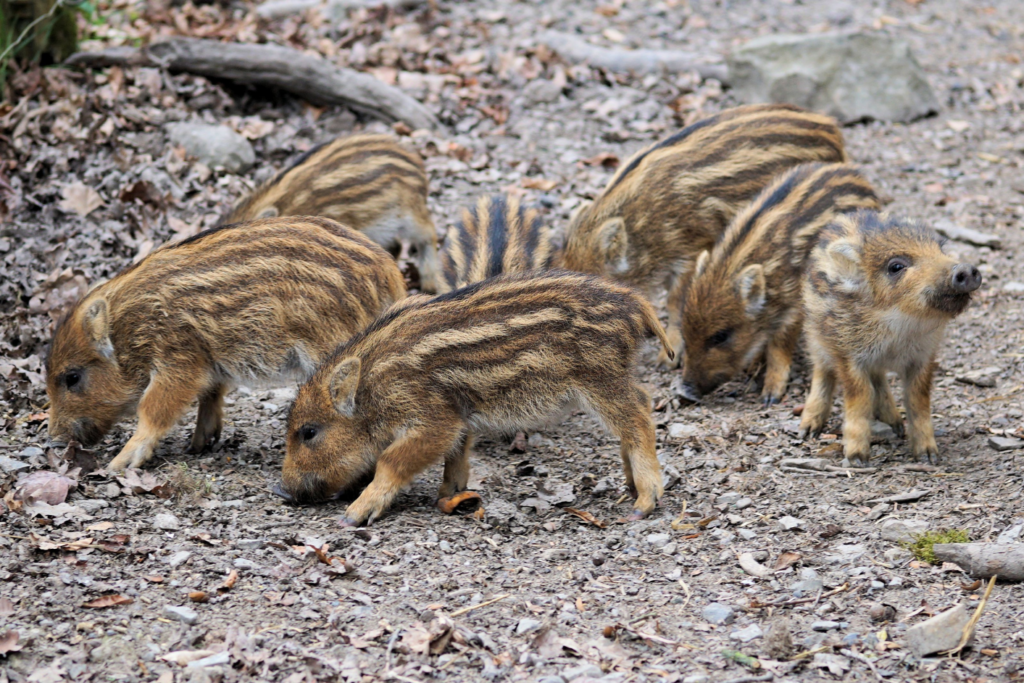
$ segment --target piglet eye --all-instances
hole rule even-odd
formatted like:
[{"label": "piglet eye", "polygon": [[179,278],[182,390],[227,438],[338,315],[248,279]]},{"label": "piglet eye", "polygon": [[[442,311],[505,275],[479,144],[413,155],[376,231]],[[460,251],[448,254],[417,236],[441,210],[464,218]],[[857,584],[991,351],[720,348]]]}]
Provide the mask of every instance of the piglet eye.
[{"label": "piglet eye", "polygon": [[706,340],[707,348],[714,348],[725,344],[730,338],[732,333],[732,329],[724,329],[726,330],[721,330],[715,333]]},{"label": "piglet eye", "polygon": [[309,442],[317,436],[319,432],[318,426],[313,425],[305,425],[299,429],[300,438],[305,442]]},{"label": "piglet eye", "polygon": [[82,378],[81,372],[77,370],[72,370],[65,373],[64,378],[64,383],[67,389],[73,389],[78,386]]},{"label": "piglet eye", "polygon": [[886,270],[889,275],[897,275],[909,266],[909,264],[904,258],[893,258],[887,263]]}]

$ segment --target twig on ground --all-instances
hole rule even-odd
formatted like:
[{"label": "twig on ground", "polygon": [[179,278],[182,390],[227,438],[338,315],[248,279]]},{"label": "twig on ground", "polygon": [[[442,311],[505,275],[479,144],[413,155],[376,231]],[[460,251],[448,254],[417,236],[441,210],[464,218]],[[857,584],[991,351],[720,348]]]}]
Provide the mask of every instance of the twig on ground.
[{"label": "twig on ground", "polygon": [[503,594],[485,602],[463,608],[451,614],[451,617],[457,617],[463,615],[480,608],[496,603],[509,597],[509,594]]}]

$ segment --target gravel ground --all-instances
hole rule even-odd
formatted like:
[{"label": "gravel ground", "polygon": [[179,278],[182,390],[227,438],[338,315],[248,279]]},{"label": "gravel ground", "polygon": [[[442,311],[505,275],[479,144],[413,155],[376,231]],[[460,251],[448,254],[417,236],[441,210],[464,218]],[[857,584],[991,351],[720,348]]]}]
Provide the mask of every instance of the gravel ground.
[{"label": "gravel ground", "polygon": [[[514,191],[545,207],[549,220],[562,228],[578,202],[602,188],[616,160],[698,118],[736,104],[728,89],[689,73],[639,79],[566,64],[533,42],[540,29],[581,30],[607,45],[680,48],[714,56],[757,34],[858,28],[883,31],[909,40],[943,107],[938,116],[908,124],[867,123],[845,128],[848,150],[898,211],[933,221],[945,220],[1000,236],[998,251],[951,241],[947,250],[980,266],[987,280],[970,309],[950,325],[934,392],[935,423],[945,468],[914,468],[904,442],[880,432],[869,473],[791,472],[784,459],[836,456],[841,409],[820,441],[797,441],[794,409],[802,403],[810,375],[802,358],[783,404],[762,410],[755,380],[731,382],[698,406],[681,404],[672,387],[678,373],[657,370],[649,347],[640,370],[654,397],[659,450],[670,486],[654,516],[626,524],[617,442],[583,414],[530,438],[524,453],[500,439],[479,442],[470,485],[483,496],[483,511],[444,516],[432,507],[441,468],[428,470],[373,527],[352,531],[336,525],[345,502],[306,508],[287,507],[269,493],[283,458],[282,426],[292,390],[232,393],[222,443],[207,457],[186,456],[188,428],[175,429],[146,470],[118,479],[100,469],[129,437],[132,424],[116,429],[95,453],[47,451],[41,362],[53,321],[68,302],[164,240],[211,226],[231,202],[317,141],[352,130],[388,128],[338,108],[321,110],[283,96],[150,69],[112,69],[86,74],[53,69],[17,75],[11,105],[0,105],[0,189],[0,258],[1,492],[8,493],[0,530],[0,681],[344,680],[689,681],[764,680],[1018,680],[1024,676],[1024,587],[997,583],[978,625],[975,643],[958,658],[916,658],[905,645],[907,628],[961,602],[973,611],[984,590],[956,568],[915,561],[895,539],[909,531],[959,529],[984,542],[1024,522],[1022,450],[996,451],[990,440],[1022,433],[1022,336],[1024,180],[1024,5],[1014,0],[978,4],[944,0],[873,2],[659,2],[440,3],[434,10],[355,10],[346,20],[257,22],[246,4],[169,7],[123,1],[92,29],[96,43],[118,44],[178,33],[292,44],[397,83],[437,112],[448,131],[411,135],[431,174],[431,207],[441,231],[482,192]],[[168,142],[163,125],[178,120],[225,123],[252,139],[257,165],[244,176],[209,169],[186,158]],[[44,471],[58,490],[57,470],[74,483],[66,502],[33,517],[11,499],[18,477]],[[774,572],[756,579],[738,565],[744,552]],[[760,658],[755,671],[721,654],[725,648]],[[957,380],[979,370],[989,387]],[[565,506],[591,514],[600,526],[566,511]],[[877,500],[914,491],[904,503]]]}]

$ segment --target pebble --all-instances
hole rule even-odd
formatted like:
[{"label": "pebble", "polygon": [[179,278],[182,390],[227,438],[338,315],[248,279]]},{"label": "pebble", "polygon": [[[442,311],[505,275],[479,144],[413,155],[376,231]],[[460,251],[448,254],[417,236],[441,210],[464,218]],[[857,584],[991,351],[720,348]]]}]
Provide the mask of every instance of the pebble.
[{"label": "pebble", "polygon": [[745,509],[751,506],[753,502],[749,497],[743,497],[735,502],[732,506],[737,511]]},{"label": "pebble", "polygon": [[800,570],[800,580],[791,585],[790,588],[794,593],[807,594],[811,594],[823,589],[824,584],[822,580],[814,569],[808,567]]},{"label": "pebble", "polygon": [[752,540],[757,537],[757,533],[752,530],[743,528],[737,530],[738,535],[745,540]]},{"label": "pebble", "polygon": [[1024,292],[1024,282],[1012,281],[1004,284],[1003,287],[1003,291],[1010,293],[1020,293]]},{"label": "pebble", "polygon": [[46,453],[42,448],[35,446],[29,446],[22,450],[20,453],[21,456],[28,457],[42,456]]},{"label": "pebble", "polygon": [[561,95],[562,91],[562,86],[555,82],[547,79],[538,78],[531,81],[523,88],[522,93],[524,98],[533,104],[548,103],[557,101]]},{"label": "pebble", "polygon": [[881,526],[881,538],[887,541],[899,543],[904,542],[911,542],[918,536],[928,531],[929,523],[925,520],[903,520],[890,518],[884,521]]},{"label": "pebble", "polygon": [[825,557],[825,562],[831,564],[845,564],[854,562],[865,554],[865,546],[861,544],[846,544],[837,546],[834,553]]},{"label": "pebble", "polygon": [[735,613],[732,607],[721,603],[714,602],[709,604],[703,608],[702,615],[705,620],[716,625],[732,623],[735,619]]},{"label": "pebble", "polygon": [[5,456],[0,456],[0,470],[7,474],[11,474],[30,467],[29,464],[13,458]]},{"label": "pebble", "polygon": [[680,423],[676,423],[671,425],[670,424],[668,431],[670,438],[677,439],[682,439],[698,435],[700,432],[700,428],[696,425]]},{"label": "pebble", "polygon": [[675,554],[679,546],[674,542],[670,542],[661,548],[662,553],[670,556]]},{"label": "pebble", "polygon": [[751,624],[743,629],[731,633],[729,637],[732,639],[737,640],[743,643],[747,643],[755,639],[763,636],[763,632],[757,624]]},{"label": "pebble", "polygon": [[716,499],[716,504],[721,505],[733,505],[743,498],[742,494],[735,492],[728,492],[718,496]]},{"label": "pebble", "polygon": [[710,679],[708,675],[704,674],[696,674],[683,678],[683,683],[709,683]]},{"label": "pebble", "polygon": [[236,547],[247,550],[254,550],[262,548],[264,544],[264,540],[260,539],[240,539],[235,542]]},{"label": "pebble", "polygon": [[993,436],[988,439],[988,445],[997,451],[1006,451],[1024,448],[1024,440],[1015,438]]},{"label": "pebble", "polygon": [[165,606],[163,614],[165,618],[182,622],[190,625],[195,624],[198,619],[198,614],[193,610],[185,606],[170,606]]},{"label": "pebble", "polygon": [[1024,533],[1024,524],[1017,524],[1000,533],[995,542],[998,544],[1018,543]]},{"label": "pebble", "polygon": [[794,517],[786,515],[778,520],[778,524],[781,529],[785,531],[791,531],[800,529],[803,525],[803,521]]},{"label": "pebble", "polygon": [[243,569],[250,570],[255,569],[259,566],[251,560],[244,558],[236,558],[233,562],[234,567],[239,569]]},{"label": "pebble", "polygon": [[190,551],[178,551],[167,558],[166,563],[172,568],[176,568],[188,561],[192,554]]},{"label": "pebble", "polygon": [[83,510],[87,514],[94,514],[100,510],[109,506],[108,501],[100,499],[84,499],[76,501],[75,505]]},{"label": "pebble", "polygon": [[968,371],[958,375],[955,378],[957,382],[988,388],[995,387],[997,382],[997,377],[1002,371],[1001,367],[994,366],[990,366],[978,370]]},{"label": "pebble", "polygon": [[516,630],[516,635],[522,635],[536,630],[540,628],[541,622],[537,620],[529,618],[523,618],[518,623]]},{"label": "pebble", "polygon": [[170,531],[178,530],[180,527],[179,519],[174,515],[170,513],[160,513],[154,516],[153,526],[158,529]]},{"label": "pebble", "polygon": [[249,169],[255,162],[255,152],[247,139],[227,126],[206,124],[194,122],[168,124],[167,129],[172,144],[185,148],[187,153],[209,167],[222,167],[233,173],[240,173]]},{"label": "pebble", "polygon": [[565,681],[570,682],[583,677],[594,678],[600,678],[604,676],[604,672],[597,666],[592,664],[581,664],[581,665],[566,669],[561,672],[561,676]]},{"label": "pebble", "polygon": [[905,641],[908,648],[919,657],[954,648],[958,645],[964,628],[970,618],[966,606],[962,603],[955,607],[925,621],[908,628],[905,634]]},{"label": "pebble", "polygon": [[671,535],[667,533],[655,533],[647,536],[645,540],[649,544],[655,548],[664,548],[671,540]]}]

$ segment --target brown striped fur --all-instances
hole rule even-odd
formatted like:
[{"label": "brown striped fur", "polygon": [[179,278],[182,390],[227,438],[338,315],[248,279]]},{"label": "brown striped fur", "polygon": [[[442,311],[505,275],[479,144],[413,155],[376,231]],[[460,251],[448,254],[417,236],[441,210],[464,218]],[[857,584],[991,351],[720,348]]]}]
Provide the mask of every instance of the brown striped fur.
[{"label": "brown striped fur", "polygon": [[793,356],[802,328],[802,283],[805,263],[823,228],[839,214],[862,209],[880,209],[879,201],[869,182],[850,164],[804,164],[783,173],[734,218],[715,247],[698,258],[682,311],[682,332],[684,343],[684,394],[693,401],[716,388],[765,355],[766,367],[762,398],[769,405],[783,397],[788,380]]},{"label": "brown striped fur", "polygon": [[410,244],[410,251],[417,264],[424,290],[434,292],[437,286],[438,264],[436,231],[427,206],[428,180],[421,157],[390,135],[366,135],[341,137],[312,149],[297,160],[294,164],[260,187],[234,207],[223,222],[231,223],[277,216],[325,216],[364,234],[397,257],[403,240]]},{"label": "brown striped fur", "polygon": [[787,105],[753,105],[733,108],[694,123],[678,133],[634,155],[614,176],[599,197],[576,212],[567,231],[564,265],[571,270],[606,275],[641,289],[650,297],[662,286],[668,291],[669,337],[677,354],[674,363],[663,354],[660,362],[671,367],[678,363],[682,342],[679,317],[688,275],[699,253],[711,248],[733,217],[782,171],[804,162],[841,162],[846,160],[842,136],[834,119]]},{"label": "brown striped fur", "polygon": [[57,441],[75,439],[87,445],[96,444],[115,423],[137,411],[139,428],[108,467],[114,470],[141,466],[195,398],[199,398],[199,412],[190,450],[201,451],[215,443],[221,431],[223,395],[234,383],[303,381],[339,343],[368,325],[382,311],[405,296],[404,281],[392,257],[364,236],[326,218],[275,218],[215,228],[184,241],[163,246],[138,263],[88,293],[57,328],[46,363],[50,437]]},{"label": "brown striped fur", "polygon": [[872,417],[889,424],[900,435],[904,426],[885,377],[888,371],[894,371],[902,378],[911,452],[916,458],[934,463],[940,461],[931,420],[930,397],[935,361],[948,322],[970,305],[971,293],[981,285],[981,274],[971,265],[959,262],[942,252],[942,241],[934,231],[917,221],[866,211],[839,217],[823,233],[811,256],[803,286],[808,346],[814,368],[812,382],[800,425],[804,436],[822,431],[831,412],[833,391],[837,378],[844,387],[845,417],[843,431],[845,456],[855,464],[869,460]]},{"label": "brown striped fur", "polygon": [[501,195],[480,197],[473,209],[463,209],[461,222],[448,232],[441,252],[441,278],[439,291],[446,292],[501,274],[514,274],[553,269],[560,256],[554,240],[554,233],[535,208],[523,206],[518,198]]},{"label": "brown striped fur", "polygon": [[634,516],[650,514],[662,492],[648,397],[632,375],[641,342],[650,333],[667,343],[652,306],[629,288],[590,276],[551,270],[544,274],[500,276],[430,299],[418,296],[412,303],[396,306],[334,354],[299,391],[289,417],[281,495],[299,502],[314,502],[339,494],[370,473],[374,480],[346,511],[346,524],[369,522],[383,514],[403,486],[432,463],[446,462],[440,497],[446,498],[466,488],[469,472],[469,432],[491,431],[509,433],[541,423],[575,405],[596,415],[619,439],[627,484],[637,497]]}]

